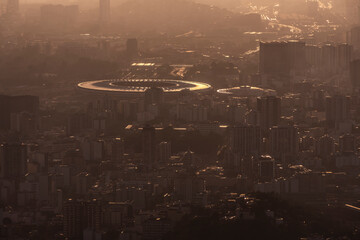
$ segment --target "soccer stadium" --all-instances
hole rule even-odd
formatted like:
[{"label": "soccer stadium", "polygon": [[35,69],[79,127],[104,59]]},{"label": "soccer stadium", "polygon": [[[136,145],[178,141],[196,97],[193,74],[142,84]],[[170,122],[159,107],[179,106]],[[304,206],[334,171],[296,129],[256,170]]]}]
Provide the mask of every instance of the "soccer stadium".
[{"label": "soccer stadium", "polygon": [[169,94],[178,93],[184,90],[188,90],[196,92],[208,91],[211,87],[211,85],[204,83],[179,80],[157,79],[112,79],[110,80],[103,80],[91,81],[83,82],[78,84],[78,88],[84,91],[95,93],[104,94],[110,94],[122,96],[142,96],[145,92],[147,90],[151,88],[160,88],[164,90],[164,94]]},{"label": "soccer stadium", "polygon": [[237,87],[222,89],[217,90],[217,93],[223,95],[223,96],[238,97],[253,97],[272,96],[276,96],[276,91],[271,89],[265,89],[257,87],[251,86],[239,86],[241,87]]}]

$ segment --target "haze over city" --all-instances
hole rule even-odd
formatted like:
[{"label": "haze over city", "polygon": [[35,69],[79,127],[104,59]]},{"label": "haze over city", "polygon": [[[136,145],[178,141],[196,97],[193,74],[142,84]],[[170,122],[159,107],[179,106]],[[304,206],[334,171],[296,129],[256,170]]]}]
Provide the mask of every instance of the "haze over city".
[{"label": "haze over city", "polygon": [[0,0],[0,240],[237,240],[241,239],[330,240],[360,239],[360,0],[31,0]]}]

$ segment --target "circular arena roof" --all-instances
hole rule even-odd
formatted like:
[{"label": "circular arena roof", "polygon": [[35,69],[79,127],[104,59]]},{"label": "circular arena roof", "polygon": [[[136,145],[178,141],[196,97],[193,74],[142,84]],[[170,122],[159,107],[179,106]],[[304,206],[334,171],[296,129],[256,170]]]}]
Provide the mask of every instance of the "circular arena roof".
[{"label": "circular arena roof", "polygon": [[274,96],[276,95],[276,91],[271,89],[264,89],[256,87],[250,86],[239,86],[241,87],[236,87],[224,89],[221,89],[217,90],[218,93],[235,97],[253,97],[270,96]]},{"label": "circular arena roof", "polygon": [[187,89],[191,91],[200,91],[209,90],[211,87],[211,85],[204,83],[179,80],[155,79],[113,79],[111,80],[102,80],[83,82],[77,85],[81,90],[85,90],[99,93],[118,94],[143,94],[147,90],[153,87],[159,88],[163,89],[164,93],[176,93],[181,91]]}]

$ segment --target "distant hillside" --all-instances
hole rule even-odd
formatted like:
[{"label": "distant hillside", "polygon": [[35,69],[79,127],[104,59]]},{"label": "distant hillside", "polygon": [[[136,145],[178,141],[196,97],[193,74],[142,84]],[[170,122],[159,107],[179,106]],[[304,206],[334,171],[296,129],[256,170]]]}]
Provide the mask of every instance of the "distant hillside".
[{"label": "distant hillside", "polygon": [[221,8],[225,8],[231,11],[236,10],[234,9],[238,8],[243,5],[247,4],[248,1],[240,0],[203,0],[191,0],[194,2],[210,5],[213,5]]},{"label": "distant hillside", "polygon": [[220,8],[188,1],[180,0],[130,0],[114,10],[111,18],[116,21],[129,30],[146,32],[151,31],[173,33],[181,33],[189,31],[196,31],[204,33],[218,29],[227,29],[231,28],[245,30],[255,30],[261,28],[261,20],[260,16],[256,14],[248,15],[242,15]]}]

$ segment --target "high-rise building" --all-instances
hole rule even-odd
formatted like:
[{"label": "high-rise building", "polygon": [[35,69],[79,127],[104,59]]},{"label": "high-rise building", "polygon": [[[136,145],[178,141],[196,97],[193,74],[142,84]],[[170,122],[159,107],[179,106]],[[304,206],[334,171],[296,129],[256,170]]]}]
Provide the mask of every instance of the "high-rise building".
[{"label": "high-rise building", "polygon": [[360,26],[354,26],[350,31],[348,34],[347,40],[349,44],[351,44],[354,48],[355,51],[359,51],[360,49]]},{"label": "high-rise building", "polygon": [[144,98],[145,103],[145,107],[148,108],[149,105],[155,104],[159,105],[163,103],[164,101],[164,92],[162,88],[155,87],[151,87],[145,91],[145,100]]},{"label": "high-rise building", "polygon": [[19,143],[15,143],[11,144],[4,144],[0,146],[0,177],[3,178],[15,179],[21,177],[25,176],[27,169],[27,149],[26,145]]},{"label": "high-rise building", "polygon": [[19,133],[23,135],[29,136],[35,133],[38,128],[38,120],[36,115],[26,112],[22,112],[20,113],[12,113],[10,119],[11,117],[11,120],[10,129],[15,132]]},{"label": "high-rise building", "polygon": [[27,112],[32,114],[37,115],[39,108],[39,98],[35,96],[12,96],[0,95],[0,129],[3,130],[10,130],[11,126],[11,115],[12,113],[16,113]]},{"label": "high-rise building", "polygon": [[325,159],[331,156],[335,153],[335,139],[327,135],[323,136],[318,140],[318,141],[316,145],[316,150],[317,156],[321,157],[321,158]]},{"label": "high-rise building", "polygon": [[301,152],[306,151],[311,151],[315,150],[315,139],[313,137],[309,136],[302,136],[304,137],[300,138],[300,142],[299,149]]},{"label": "high-rise building", "polygon": [[122,202],[109,202],[105,207],[103,210],[104,219],[104,225],[112,227],[121,227],[125,226],[132,220],[133,216],[133,209],[131,204]]},{"label": "high-rise building", "polygon": [[92,162],[98,162],[104,160],[104,142],[95,140],[86,139],[86,140],[81,143],[81,147],[80,147],[82,155],[83,156],[84,160]]},{"label": "high-rise building", "polygon": [[189,168],[193,167],[195,161],[195,157],[193,156],[195,156],[194,152],[192,152],[189,148],[183,155],[181,159],[182,163],[183,161],[183,166],[187,168]]},{"label": "high-rise building", "polygon": [[70,115],[67,120],[67,124],[66,133],[69,135],[73,135],[78,134],[82,131],[86,129],[90,129],[91,127],[91,120],[87,114],[83,113],[75,113],[77,114]]},{"label": "high-rise building", "polygon": [[169,142],[161,142],[158,146],[158,158],[159,162],[166,162],[170,159],[171,155],[171,143]]},{"label": "high-rise building", "polygon": [[305,51],[306,53],[306,62],[308,66],[308,70],[311,72],[317,72],[320,70],[321,70],[323,60],[322,55],[322,47],[317,45],[306,45]]},{"label": "high-rise building", "polygon": [[338,126],[338,124],[350,119],[350,97],[346,96],[336,95],[335,96],[329,97],[326,98],[326,118],[327,126],[331,128]]},{"label": "high-rise building", "polygon": [[259,127],[255,126],[232,126],[230,132],[230,146],[232,150],[233,153],[240,157],[251,156],[255,156],[260,155],[261,151],[261,146],[262,140],[261,131]]},{"label": "high-rise building", "polygon": [[110,0],[99,0],[99,19],[100,23],[104,24],[109,23],[110,19]]},{"label": "high-rise building", "polygon": [[339,139],[340,152],[343,153],[354,153],[356,150],[356,145],[355,136],[350,134],[346,134],[342,136]]},{"label": "high-rise building", "polygon": [[120,138],[115,138],[110,142],[111,160],[114,161],[121,161],[124,157],[124,140]]},{"label": "high-rise building", "polygon": [[101,222],[101,216],[102,212],[101,209],[101,205],[95,200],[89,202],[77,201],[70,198],[64,205],[63,210],[63,214],[64,218],[63,223],[63,228],[65,237],[70,240],[74,240],[83,239],[83,235],[85,228],[95,232],[99,231]]},{"label": "high-rise building", "polygon": [[337,65],[336,56],[336,50],[335,46],[331,45],[332,44],[328,44],[324,46],[323,45],[321,55],[322,53],[322,61],[321,63],[327,72],[329,72],[333,73],[334,69],[335,71],[335,66]]},{"label": "high-rise building", "polygon": [[314,90],[316,91],[312,92],[312,105],[314,109],[320,112],[324,111],[325,109],[325,92],[322,90]]},{"label": "high-rise building", "polygon": [[275,178],[275,159],[268,155],[264,155],[260,157],[259,162],[259,180],[262,182],[270,182],[274,180]]},{"label": "high-rise building", "polygon": [[90,229],[95,232],[97,232],[99,231],[101,226],[101,222],[102,208],[98,201],[94,200],[87,202],[84,203],[84,221],[86,229]]},{"label": "high-rise building", "polygon": [[289,41],[285,42],[260,42],[260,64],[259,68],[260,74],[272,75],[279,76],[287,76],[295,74],[304,74],[306,65],[306,57],[305,42],[299,41]]},{"label": "high-rise building", "polygon": [[205,180],[198,176],[194,174],[188,173],[180,173],[175,177],[174,182],[174,197],[179,200],[181,200],[188,203],[192,203],[197,194],[201,193],[205,191],[206,191],[206,184]]},{"label": "high-rise building", "polygon": [[84,224],[83,217],[84,219],[84,207],[82,203],[71,199],[65,203],[63,207],[63,214],[64,218],[63,223],[64,224],[63,228],[65,237],[69,239],[82,239]]},{"label": "high-rise building", "polygon": [[205,107],[200,105],[181,103],[180,102],[177,106],[177,119],[190,122],[204,122],[208,120],[208,109]]},{"label": "high-rise building", "polygon": [[82,172],[74,176],[73,180],[75,183],[75,192],[77,195],[78,196],[85,196],[88,192],[88,190],[90,186],[90,175],[86,172]]},{"label": "high-rise building", "polygon": [[350,75],[352,86],[354,91],[359,91],[360,89],[360,59],[358,59],[353,61],[352,61],[350,65]]},{"label": "high-rise building", "polygon": [[152,168],[154,165],[156,161],[156,131],[154,127],[147,125],[143,128],[142,133],[142,148],[144,163],[145,164],[147,168]]},{"label": "high-rise building", "polygon": [[133,57],[138,55],[138,43],[137,39],[133,38],[132,39],[128,39],[126,43],[126,52],[128,56],[129,57]]},{"label": "high-rise building", "polygon": [[275,42],[267,43],[261,42],[260,45],[260,63],[259,68],[260,74],[289,74],[290,72],[290,67],[288,59],[288,55],[286,49],[286,43],[284,42]]},{"label": "high-rise building", "polygon": [[319,73],[326,76],[327,75],[340,74],[349,70],[350,63],[353,56],[353,46],[348,44],[327,44],[319,46],[306,46],[306,54],[307,64],[312,72]]},{"label": "high-rise building", "polygon": [[270,153],[275,159],[280,160],[287,163],[297,156],[299,149],[299,142],[298,131],[296,127],[290,126],[277,126],[272,128],[271,127],[270,136]]},{"label": "high-rise building", "polygon": [[257,112],[258,124],[263,130],[267,130],[270,128],[279,124],[281,115],[281,99],[277,97],[273,96],[268,96],[266,97],[262,97],[257,99]]},{"label": "high-rise building", "polygon": [[338,44],[337,46],[336,44],[337,52],[338,68],[340,68],[340,70],[348,70],[351,61],[353,57],[353,46],[352,46],[348,44]]},{"label": "high-rise building", "polygon": [[169,219],[165,219],[152,217],[153,218],[150,218],[145,221],[144,222],[142,226],[143,228],[143,235],[142,239],[146,240],[155,239],[162,239],[167,233],[171,231],[172,227],[172,223]]}]

